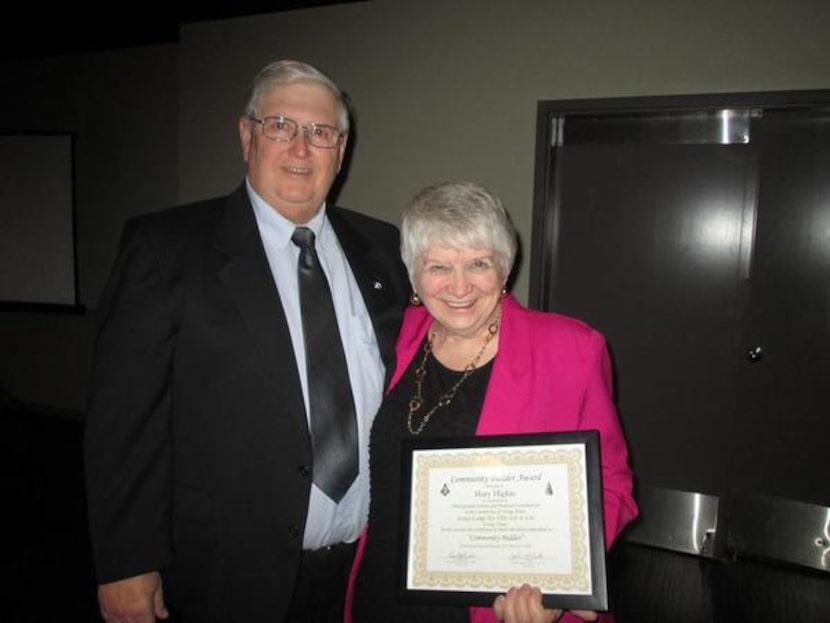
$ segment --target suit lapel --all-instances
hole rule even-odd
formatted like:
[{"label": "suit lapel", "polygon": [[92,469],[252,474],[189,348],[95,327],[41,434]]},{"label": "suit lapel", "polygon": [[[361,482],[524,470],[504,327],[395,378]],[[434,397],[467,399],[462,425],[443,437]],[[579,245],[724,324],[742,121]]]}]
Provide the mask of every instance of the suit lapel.
[{"label": "suit lapel", "polygon": [[[215,239],[217,277],[236,306],[252,345],[253,356],[258,357],[267,377],[284,389],[282,393],[296,401],[297,411],[303,413],[301,388],[295,365],[286,366],[285,352],[293,352],[287,322],[260,237],[253,211],[243,184],[228,197],[223,218],[217,227]],[[353,227],[337,208],[328,208],[328,217],[346,255],[368,311],[375,331],[381,356],[386,367],[388,382],[394,363],[394,345],[400,322],[400,311],[388,257],[382,256],[370,237]]]},{"label": "suit lapel", "polygon": [[[226,289],[238,310],[245,330],[252,345],[252,356],[260,360],[257,366],[280,393],[280,400],[290,399],[287,410],[304,415],[301,389],[293,357],[293,348],[287,322],[277,289],[273,279],[246,190],[243,185],[228,197],[224,217],[217,228],[215,242],[218,280]],[[286,365],[286,361],[291,361],[291,365]],[[286,353],[292,354],[289,360]]]},{"label": "suit lapel", "polygon": [[386,370],[387,383],[393,370],[394,360],[394,345],[400,325],[400,312],[392,276],[388,267],[389,258],[381,256],[375,252],[376,247],[370,238],[355,228],[345,219],[337,208],[328,208],[328,219],[336,233],[356,280],[371,319],[377,338],[380,351]]}]

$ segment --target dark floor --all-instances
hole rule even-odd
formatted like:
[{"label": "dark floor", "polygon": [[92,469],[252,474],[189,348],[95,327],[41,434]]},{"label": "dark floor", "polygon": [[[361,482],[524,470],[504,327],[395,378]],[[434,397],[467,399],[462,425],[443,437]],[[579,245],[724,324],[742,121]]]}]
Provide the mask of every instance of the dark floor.
[{"label": "dark floor", "polygon": [[613,596],[617,623],[830,623],[830,573],[756,561],[742,561],[716,560],[619,542],[612,554],[609,575],[609,590]]},{"label": "dark floor", "polygon": [[[4,623],[100,623],[95,600],[95,587],[87,533],[82,470],[82,426],[79,419],[0,406],[3,428],[0,437],[5,548],[0,558],[0,620]],[[618,623],[782,623],[830,623],[830,574],[761,564],[716,561],[619,542],[609,558],[607,584]]]},{"label": "dark floor", "polygon": [[82,468],[82,427],[79,420],[61,416],[40,414],[5,407],[0,410],[2,421],[0,441],[5,546],[0,561],[0,580],[2,584],[0,603],[0,619],[5,623],[100,622],[95,601],[95,587],[87,533]]}]

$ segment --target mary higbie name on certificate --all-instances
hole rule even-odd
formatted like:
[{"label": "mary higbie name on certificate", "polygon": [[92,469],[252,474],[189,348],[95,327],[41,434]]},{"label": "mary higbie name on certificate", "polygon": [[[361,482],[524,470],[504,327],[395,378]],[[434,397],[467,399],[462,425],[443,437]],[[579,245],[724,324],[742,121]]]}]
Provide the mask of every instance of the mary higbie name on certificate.
[{"label": "mary higbie name on certificate", "polygon": [[526,582],[539,587],[543,593],[586,595],[592,594],[591,552],[585,446],[580,443],[497,447],[417,450],[412,453],[407,589],[436,591],[501,592]]}]

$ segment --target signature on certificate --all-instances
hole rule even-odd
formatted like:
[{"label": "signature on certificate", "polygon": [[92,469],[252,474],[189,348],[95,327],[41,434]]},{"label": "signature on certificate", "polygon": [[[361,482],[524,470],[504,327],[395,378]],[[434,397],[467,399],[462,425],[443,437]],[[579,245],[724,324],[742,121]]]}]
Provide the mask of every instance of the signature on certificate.
[{"label": "signature on certificate", "polygon": [[510,555],[511,562],[520,563],[527,567],[535,567],[542,566],[550,560],[550,557],[546,556],[539,552],[528,552],[524,553],[514,553]]},{"label": "signature on certificate", "polygon": [[461,567],[466,566],[474,562],[476,558],[476,554],[471,552],[451,551],[447,553],[447,558],[453,565]]}]

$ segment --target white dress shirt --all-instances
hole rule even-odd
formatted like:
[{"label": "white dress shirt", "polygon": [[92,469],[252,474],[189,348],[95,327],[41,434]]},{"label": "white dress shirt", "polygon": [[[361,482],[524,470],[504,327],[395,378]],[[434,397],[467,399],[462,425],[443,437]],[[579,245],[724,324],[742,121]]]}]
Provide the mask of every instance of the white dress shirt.
[{"label": "white dress shirt", "polygon": [[[384,368],[371,320],[353,274],[335,233],[327,218],[325,203],[312,220],[304,225],[314,231],[316,239],[315,246],[330,287],[350,377],[356,410],[359,452],[359,475],[338,505],[313,484],[303,544],[305,549],[316,549],[323,546],[357,540],[368,516],[369,489],[368,468],[368,444],[370,427],[382,399],[384,376]],[[296,226],[259,197],[246,179],[246,184],[268,260],[287,319],[299,373],[307,414],[309,409],[305,353],[297,276],[299,248],[290,240]]]}]

